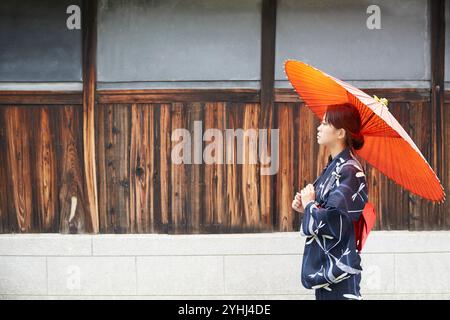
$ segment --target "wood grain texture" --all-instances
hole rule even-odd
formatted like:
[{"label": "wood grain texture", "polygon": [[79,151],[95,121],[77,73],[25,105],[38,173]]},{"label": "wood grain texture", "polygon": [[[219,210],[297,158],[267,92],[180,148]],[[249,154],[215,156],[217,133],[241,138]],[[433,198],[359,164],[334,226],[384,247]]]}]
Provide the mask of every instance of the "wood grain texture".
[{"label": "wood grain texture", "polygon": [[58,215],[57,214],[58,209],[57,194],[57,182],[56,145],[56,138],[54,134],[55,127],[52,123],[56,117],[52,117],[49,106],[30,110],[34,121],[33,137],[34,161],[34,175],[33,180],[35,181],[33,190],[36,194],[36,201],[38,205],[35,209],[37,210],[37,229],[46,232],[54,231],[57,224]]},{"label": "wood grain texture", "polygon": [[259,202],[260,188],[258,158],[258,131],[259,105],[255,104],[247,104],[245,107],[243,126],[243,130],[248,134],[245,135],[243,147],[244,151],[244,163],[242,167],[243,203],[244,215],[246,226],[253,230],[257,230],[260,224],[260,207]]},{"label": "wood grain texture", "polygon": [[219,163],[224,160],[224,138],[225,120],[225,104],[220,102],[205,104],[204,117],[204,146],[203,150],[204,178],[205,188],[208,192],[204,193],[204,208],[203,225],[211,232],[216,232],[222,228],[226,228],[226,224],[224,220],[224,216],[227,211],[226,194],[226,178],[224,165]]},{"label": "wood grain texture", "polygon": [[261,106],[259,114],[259,128],[265,130],[261,133],[267,137],[259,136],[258,143],[259,141],[258,152],[259,150],[258,168],[260,191],[260,220],[259,224],[262,229],[268,231],[273,231],[273,224],[275,208],[274,206],[275,200],[275,194],[274,190],[275,178],[275,174],[267,174],[261,170],[278,170],[279,157],[278,148],[280,138],[274,140],[275,144],[272,144],[272,137],[276,137],[274,132],[276,119],[275,110],[275,106],[273,102],[265,107]]},{"label": "wood grain texture", "polygon": [[33,202],[31,179],[31,162],[30,139],[31,133],[28,129],[31,125],[31,119],[30,115],[27,111],[16,106],[12,106],[4,110],[4,121],[6,132],[6,143],[8,182],[10,190],[8,194],[10,207],[11,220],[15,220],[11,229],[18,232],[33,232],[32,220],[33,214],[32,202]]},{"label": "wood grain texture", "polygon": [[136,233],[150,232],[153,219],[152,215],[153,201],[152,192],[154,169],[153,165],[154,153],[153,143],[154,141],[154,127],[153,108],[146,105],[141,106],[134,104],[131,107],[131,128],[130,151],[130,170],[129,174],[131,182],[130,185],[130,216],[133,217],[130,222],[131,224],[131,232]]},{"label": "wood grain texture", "polygon": [[259,90],[253,89],[157,89],[135,90],[97,90],[97,100],[99,104],[142,103],[170,103],[179,102],[183,103],[202,102],[206,103],[209,102],[260,102],[260,94]]},{"label": "wood grain texture", "polygon": [[231,232],[241,230],[245,223],[243,215],[244,211],[243,204],[243,185],[240,178],[242,175],[242,165],[238,163],[238,148],[237,141],[234,134],[237,129],[242,129],[243,123],[243,113],[245,109],[245,104],[235,104],[227,103],[227,115],[226,126],[230,133],[228,141],[231,141],[231,132],[233,143],[229,142],[226,145],[225,151],[226,159],[226,170],[227,178],[226,191],[229,225]]},{"label": "wood grain texture", "polygon": [[159,120],[160,126],[159,130],[160,138],[160,155],[159,153],[160,160],[159,164],[160,178],[160,201],[161,205],[160,210],[160,226],[163,232],[171,232],[171,226],[172,222],[171,217],[171,191],[170,187],[171,177],[171,125],[171,104],[160,104],[160,113]]},{"label": "wood grain texture", "polygon": [[[194,144],[192,141],[191,150],[191,164],[187,166],[188,168],[188,176],[187,189],[189,190],[188,195],[188,207],[186,219],[187,226],[187,232],[196,234],[204,232],[202,222],[202,218],[204,215],[204,209],[203,200],[206,194],[203,165],[200,163],[203,155],[203,139],[201,139]],[[193,140],[196,137],[199,123],[203,127],[204,108],[205,104],[200,102],[194,102],[186,104],[187,116],[187,128]]]},{"label": "wood grain texture", "polygon": [[[2,126],[0,142],[4,151],[0,158],[1,162],[0,179],[2,187],[5,192],[0,197],[1,220],[3,221],[3,232],[44,232],[83,233],[92,231],[90,221],[89,212],[85,205],[85,187],[83,171],[82,127],[81,106],[19,106],[4,106],[0,112]],[[77,206],[72,208],[72,198],[77,198]],[[74,214],[70,218],[70,213],[72,209]]]},{"label": "wood grain texture", "polygon": [[[57,114],[57,121],[58,125],[57,134],[58,147],[57,158],[58,175],[59,179],[58,188],[59,210],[59,229],[61,233],[91,233],[93,230],[90,221],[89,207],[86,200],[86,190],[83,171],[83,164],[82,123],[82,106],[62,106]],[[77,199],[75,207],[73,199]]]},{"label": "wood grain texture", "polygon": [[[277,104],[278,114],[278,123],[280,132],[279,157],[279,170],[277,176],[277,187],[276,194],[277,204],[276,208],[278,213],[277,218],[276,231],[292,231],[293,223],[294,211],[291,206],[292,201],[295,195],[294,188],[293,168],[294,150],[294,133],[293,110],[292,105],[281,103]],[[296,150],[296,152],[300,152],[300,150]]]},{"label": "wood grain texture", "polygon": [[[170,188],[171,192],[171,209],[170,213],[171,217],[171,232],[176,233],[185,233],[187,224],[187,201],[189,192],[188,189],[188,182],[186,177],[187,171],[187,165],[183,163],[181,164],[175,164],[172,158],[172,147],[170,154],[170,160],[169,164],[171,172]],[[184,107],[182,103],[173,103],[171,111],[171,127],[172,131],[169,134],[177,129],[186,129],[187,123],[186,113],[183,111]],[[171,142],[173,146],[175,144],[179,141],[173,141],[171,136]],[[185,147],[182,153],[187,152]]]},{"label": "wood grain texture", "polygon": [[58,91],[30,90],[24,91],[4,90],[0,90],[0,106],[3,105],[63,105],[82,104],[82,91]]},{"label": "wood grain texture", "polygon": [[98,208],[96,162],[95,145],[95,121],[96,77],[96,59],[97,37],[97,12],[98,0],[84,0],[82,7],[82,20],[83,22],[82,35],[83,95],[83,136],[84,172],[86,188],[86,200],[88,203],[90,217],[91,229],[93,233],[99,233],[99,219]]},{"label": "wood grain texture", "polygon": [[103,232],[112,233],[125,233],[130,232],[134,227],[134,218],[130,214],[130,154],[129,150],[130,146],[130,141],[131,105],[111,105],[107,107],[99,108],[97,112],[97,123],[99,123],[97,134],[98,138],[99,160],[97,164],[99,169],[99,191],[100,227]]},{"label": "wood grain texture", "polygon": [[[263,110],[258,103],[214,102],[197,102],[101,104],[95,108],[95,135],[96,173],[98,193],[99,233],[208,233],[286,231],[298,231],[301,216],[291,209],[291,202],[296,192],[316,178],[328,160],[328,151],[316,141],[317,127],[321,121],[301,102],[282,102]],[[94,233],[84,166],[85,154],[83,139],[83,107],[79,105],[3,105],[0,109],[0,146],[4,152],[0,153],[0,232],[39,232]],[[448,201],[438,206],[416,196],[389,180],[363,160],[359,159],[366,170],[370,201],[375,204],[377,215],[376,230],[448,230],[450,217]],[[431,164],[433,150],[438,147],[432,129],[433,116],[429,101],[391,102],[390,109]],[[236,136],[233,144],[226,144],[226,129],[264,129],[270,127],[279,129],[279,170],[275,176],[261,176],[260,147],[258,143],[255,154],[251,154],[251,142],[247,135],[243,157],[246,163],[239,163]],[[171,160],[171,152],[177,141],[171,141],[172,130],[184,127],[194,140],[196,121],[202,124],[199,163],[194,163],[194,141],[191,141],[191,164],[174,164]],[[222,133],[223,141],[222,151],[223,163],[206,164],[203,154],[215,139],[203,140],[203,135],[208,128],[213,128]],[[450,136],[449,122],[450,116],[448,102],[444,107],[441,151],[444,164],[449,161],[449,149],[445,147]],[[447,193],[449,189],[449,167],[444,165],[441,180]],[[260,132],[256,131],[257,143],[262,136]],[[256,156],[257,163],[251,163],[252,156]]]}]

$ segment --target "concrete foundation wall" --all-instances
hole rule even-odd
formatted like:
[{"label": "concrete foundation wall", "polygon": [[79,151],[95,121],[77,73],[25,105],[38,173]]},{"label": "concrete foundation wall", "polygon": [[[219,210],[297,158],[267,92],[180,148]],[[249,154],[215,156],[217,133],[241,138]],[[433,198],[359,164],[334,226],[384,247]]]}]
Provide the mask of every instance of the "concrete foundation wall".
[{"label": "concrete foundation wall", "polygon": [[[304,240],[297,231],[278,233],[249,234],[167,235],[162,234],[130,235],[72,235],[46,234],[0,235],[0,299],[9,299],[314,299],[314,291],[302,288],[300,274]],[[424,232],[394,231],[373,231],[369,238],[362,256],[363,270],[361,292],[365,299],[450,299],[450,231]]]}]

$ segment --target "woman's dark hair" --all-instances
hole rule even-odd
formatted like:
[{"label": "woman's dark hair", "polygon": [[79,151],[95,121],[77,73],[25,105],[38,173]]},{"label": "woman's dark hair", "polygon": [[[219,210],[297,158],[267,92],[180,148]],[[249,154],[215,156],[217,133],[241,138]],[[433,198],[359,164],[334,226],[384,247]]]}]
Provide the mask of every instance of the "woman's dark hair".
[{"label": "woman's dark hair", "polygon": [[359,112],[355,106],[349,103],[343,103],[341,104],[329,105],[326,112],[325,121],[333,125],[337,129],[343,128],[346,132],[345,144],[353,149],[358,150],[362,148],[364,144],[364,137],[361,133],[361,120]]}]

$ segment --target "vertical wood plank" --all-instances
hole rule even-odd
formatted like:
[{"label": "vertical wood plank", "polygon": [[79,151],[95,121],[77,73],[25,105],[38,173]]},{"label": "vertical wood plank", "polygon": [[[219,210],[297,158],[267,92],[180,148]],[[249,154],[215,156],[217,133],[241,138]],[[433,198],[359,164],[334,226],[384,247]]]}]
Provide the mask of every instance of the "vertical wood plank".
[{"label": "vertical wood plank", "polygon": [[161,104],[160,107],[160,158],[160,197],[161,209],[160,224],[163,232],[165,233],[170,232],[171,222],[170,212],[171,210],[171,193],[170,189],[171,173],[171,122],[171,104]]},{"label": "vertical wood plank", "polygon": [[[215,174],[215,165],[211,164],[208,164],[205,154],[209,154],[208,150],[214,146],[215,141],[208,136],[204,143],[203,156],[204,177],[205,185],[205,190],[209,190],[204,194],[204,206],[205,208],[202,222],[205,228],[210,232],[216,233],[218,231],[213,228],[217,227],[215,218],[217,215],[217,201],[216,194],[217,182]],[[215,128],[216,103],[208,103],[205,105],[204,118],[204,138],[207,131]]]},{"label": "vertical wood plank", "polygon": [[151,167],[152,165],[151,161],[153,152],[153,144],[149,144],[152,139],[150,127],[153,126],[153,120],[150,116],[153,110],[149,105],[139,105],[133,104],[131,107],[131,128],[130,151],[130,217],[135,217],[135,222],[131,226],[131,231],[140,233],[149,231],[151,222],[151,196],[152,176],[153,172]]},{"label": "vertical wood plank", "polygon": [[[176,164],[170,158],[171,172],[171,221],[174,233],[186,233],[187,197],[188,191],[186,177],[186,163]],[[186,116],[183,103],[172,103],[171,124],[171,132],[177,129],[186,129],[187,125],[186,120]],[[172,141],[172,145],[180,143],[180,141]],[[186,148],[182,151],[186,153]]]},{"label": "vertical wood plank", "polygon": [[[261,224],[260,226],[263,230],[272,231],[273,227],[273,220],[275,212],[274,201],[274,183],[277,172],[271,175],[263,175],[261,169],[263,167],[267,168],[271,167],[276,169],[278,161],[278,145],[272,145],[272,130],[274,127],[274,103],[269,104],[265,109],[261,103],[260,111],[259,128],[267,131],[267,136],[265,145],[259,154],[259,163],[260,170],[258,174],[260,175],[260,196]],[[269,164],[263,164],[264,157],[270,158]],[[263,154],[264,147],[267,154]],[[261,135],[258,139],[262,139]]]},{"label": "vertical wood plank", "polygon": [[242,165],[238,164],[237,149],[237,140],[234,135],[237,129],[242,128],[243,111],[246,105],[242,103],[228,103],[227,106],[228,114],[226,127],[234,134],[229,136],[225,151],[225,156],[227,180],[226,188],[227,202],[227,211],[229,219],[230,232],[239,231],[244,226],[243,213],[244,211],[242,195],[243,197],[243,185],[240,183],[242,175]]},{"label": "vertical wood plank", "polygon": [[57,162],[59,186],[58,194],[59,204],[59,227],[61,233],[81,233],[92,232],[90,220],[89,208],[86,200],[83,176],[83,154],[82,133],[82,106],[65,106],[57,112],[58,118],[57,140],[58,146],[57,156],[58,160]]},{"label": "vertical wood plank", "polygon": [[[201,131],[196,133],[195,124],[200,125],[203,132],[203,124],[204,104],[199,102],[194,102],[186,105],[187,111],[187,125],[192,138],[191,159],[191,165],[188,165],[189,169],[189,185],[188,204],[187,227],[187,233],[198,233],[202,232],[201,219],[203,212],[204,207],[202,201],[205,195],[205,184],[203,178],[203,136]],[[197,161],[201,163],[196,163],[195,158],[195,152],[199,152]],[[201,135],[199,140],[194,142],[194,140],[199,133]]]},{"label": "vertical wood plank", "polygon": [[280,151],[279,171],[277,177],[277,199],[278,219],[276,227],[277,231],[291,231],[293,218],[291,203],[294,195],[293,185],[293,164],[292,160],[294,156],[293,143],[293,115],[292,108],[289,104],[279,103],[278,106],[278,124],[280,132],[280,142],[279,153]]},{"label": "vertical wood plank", "polygon": [[5,111],[5,122],[7,149],[7,171],[9,174],[9,184],[11,187],[10,202],[12,206],[12,211],[13,217],[17,222],[18,232],[32,232],[32,205],[33,201],[32,194],[30,154],[30,134],[28,129],[31,124],[29,114],[25,108],[14,107],[8,107]]},{"label": "vertical wood plank", "polygon": [[128,233],[134,221],[130,216],[129,208],[130,194],[129,163],[130,129],[130,105],[113,105],[110,110],[112,119],[108,132],[108,149],[106,153],[107,157],[107,177],[109,193],[108,203],[109,207],[109,211],[113,219],[113,231],[116,233]]},{"label": "vertical wood plank", "polygon": [[96,58],[97,36],[97,0],[84,0],[82,5],[83,9],[83,15],[82,19],[83,23],[82,31],[83,61],[83,138],[84,160],[84,172],[86,187],[86,198],[89,208],[91,228],[94,233],[98,233],[99,229],[98,203],[97,194],[95,147],[95,103],[96,81]]},{"label": "vertical wood plank", "polygon": [[225,149],[224,144],[226,143],[224,137],[226,125],[226,118],[227,114],[226,109],[226,104],[223,102],[218,102],[214,104],[215,120],[215,128],[219,130],[222,134],[222,145],[220,149],[220,153],[219,160],[222,162],[219,164],[214,164],[215,184],[215,188],[213,191],[215,194],[216,201],[215,218],[215,222],[219,228],[218,232],[223,232],[227,230],[229,225],[229,219],[227,214],[226,187],[227,182],[226,177],[225,156]]},{"label": "vertical wood plank", "polygon": [[54,232],[58,230],[57,225],[57,215],[58,207],[56,163],[55,137],[53,133],[54,127],[54,123],[51,119],[49,107],[43,107],[30,110],[35,121],[33,145],[34,153],[34,176],[33,174],[36,195],[35,200],[35,209],[37,216],[37,227],[40,232]]},{"label": "vertical wood plank", "polygon": [[106,105],[99,105],[95,111],[96,121],[95,125],[96,131],[96,149],[97,181],[98,201],[99,223],[99,232],[104,233],[111,232],[111,218],[109,213],[107,181],[107,174],[106,151],[109,147],[107,143],[106,144],[108,121],[110,121],[110,107]]},{"label": "vertical wood plank", "polygon": [[130,232],[134,223],[134,217],[130,217],[130,148],[130,121],[131,109],[130,105],[108,105],[100,107],[103,109],[98,111],[98,121],[104,121],[104,125],[99,126],[102,132],[98,131],[98,136],[104,135],[100,140],[99,148],[106,150],[99,153],[100,159],[105,161],[99,164],[99,169],[100,191],[101,225],[105,232],[124,233]]},{"label": "vertical wood plank", "polygon": [[[430,1],[430,10],[431,58],[431,123],[433,124],[431,127],[432,145],[430,157],[430,163],[441,183],[445,185],[444,165],[443,154],[445,148],[444,139],[444,126],[447,125],[443,122],[444,106],[445,54],[445,24],[446,0],[437,0],[435,1]],[[430,225],[434,224],[434,229],[441,229],[445,224],[445,214],[443,210],[445,206],[441,203],[429,203],[428,206],[433,219]]]},{"label": "vertical wood plank", "polygon": [[259,192],[259,182],[258,149],[258,136],[259,104],[246,104],[243,121],[243,130],[249,134],[245,135],[243,146],[244,148],[244,164],[242,164],[242,176],[243,194],[242,198],[244,207],[245,227],[251,230],[258,230],[260,221]]},{"label": "vertical wood plank", "polygon": [[149,184],[150,204],[149,202],[150,210],[150,228],[149,232],[154,233],[161,232],[161,198],[160,163],[161,161],[160,156],[161,152],[160,143],[160,106],[157,104],[151,104],[145,107],[147,113],[144,113],[144,118],[149,124],[148,137],[148,147],[147,145],[148,155],[147,169],[149,176]]},{"label": "vertical wood plank", "polygon": [[[276,27],[277,5],[277,0],[262,0],[261,27],[261,80],[260,101],[261,117],[260,121],[262,128],[267,129],[273,128],[274,120],[273,114],[274,110],[274,83],[275,67]],[[273,227],[272,223],[275,218],[275,199],[273,190],[276,180],[276,175],[260,175],[260,205],[261,223],[260,227],[270,231]],[[268,136],[268,145],[270,146],[270,139],[271,133],[269,129]]]}]

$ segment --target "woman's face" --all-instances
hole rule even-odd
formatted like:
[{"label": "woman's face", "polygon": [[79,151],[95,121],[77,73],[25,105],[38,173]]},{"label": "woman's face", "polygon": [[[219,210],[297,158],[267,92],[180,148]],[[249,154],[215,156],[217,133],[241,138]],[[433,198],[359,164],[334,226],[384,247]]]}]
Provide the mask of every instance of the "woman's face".
[{"label": "woman's face", "polygon": [[320,145],[331,146],[332,146],[339,142],[345,135],[345,130],[341,129],[337,129],[331,124],[327,122],[326,121],[326,114],[324,114],[324,116],[317,130],[318,130],[317,136],[317,140]]}]

